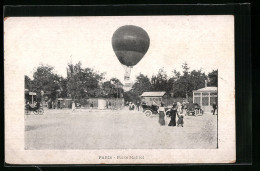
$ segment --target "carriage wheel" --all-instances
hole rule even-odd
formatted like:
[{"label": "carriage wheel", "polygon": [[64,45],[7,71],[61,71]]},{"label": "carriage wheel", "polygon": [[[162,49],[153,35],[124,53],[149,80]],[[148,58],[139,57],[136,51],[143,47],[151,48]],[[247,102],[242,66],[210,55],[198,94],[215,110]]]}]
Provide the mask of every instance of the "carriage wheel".
[{"label": "carriage wheel", "polygon": [[42,115],[44,112],[44,110],[43,109],[39,109],[38,112],[38,114]]},{"label": "carriage wheel", "polygon": [[38,111],[36,110],[33,111],[34,114],[38,114]]}]

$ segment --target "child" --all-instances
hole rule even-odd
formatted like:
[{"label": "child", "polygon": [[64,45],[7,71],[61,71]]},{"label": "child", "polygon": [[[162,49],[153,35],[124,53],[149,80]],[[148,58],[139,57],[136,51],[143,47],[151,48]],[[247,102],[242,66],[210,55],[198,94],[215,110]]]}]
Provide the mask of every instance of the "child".
[{"label": "child", "polygon": [[178,128],[180,124],[181,127],[183,127],[184,121],[183,120],[184,116],[180,114],[177,113],[178,119],[177,124]]}]

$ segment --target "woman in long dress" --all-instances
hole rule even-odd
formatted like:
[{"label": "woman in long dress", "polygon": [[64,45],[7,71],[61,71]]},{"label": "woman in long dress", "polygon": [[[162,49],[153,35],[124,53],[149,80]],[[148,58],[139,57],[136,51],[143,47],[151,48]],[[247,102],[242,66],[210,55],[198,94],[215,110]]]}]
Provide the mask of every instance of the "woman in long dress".
[{"label": "woman in long dress", "polygon": [[171,119],[168,125],[169,126],[176,126],[176,116],[177,110],[176,105],[177,104],[173,103],[173,106],[170,111],[170,115]]},{"label": "woman in long dress", "polygon": [[164,104],[162,101],[161,105],[158,110],[159,116],[159,124],[161,125],[165,125],[165,115],[166,117],[165,112]]}]

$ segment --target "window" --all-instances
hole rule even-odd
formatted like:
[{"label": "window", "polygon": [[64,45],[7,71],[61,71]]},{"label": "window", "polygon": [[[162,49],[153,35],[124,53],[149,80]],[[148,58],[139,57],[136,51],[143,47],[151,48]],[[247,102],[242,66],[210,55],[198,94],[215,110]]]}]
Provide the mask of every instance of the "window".
[{"label": "window", "polygon": [[194,103],[200,104],[200,99],[202,98],[198,97],[194,97]]},{"label": "window", "polygon": [[210,95],[213,96],[217,96],[217,93],[213,92],[211,92]]},{"label": "window", "polygon": [[202,96],[209,96],[209,93],[202,93]]},{"label": "window", "polygon": [[202,94],[200,93],[194,93],[194,96],[200,96]]},{"label": "window", "polygon": [[209,106],[209,97],[202,97],[202,106]]}]

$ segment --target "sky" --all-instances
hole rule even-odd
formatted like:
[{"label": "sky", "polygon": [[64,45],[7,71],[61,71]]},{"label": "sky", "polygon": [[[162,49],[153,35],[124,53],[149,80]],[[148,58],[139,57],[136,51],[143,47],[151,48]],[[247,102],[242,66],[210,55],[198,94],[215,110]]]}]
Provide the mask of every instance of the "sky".
[{"label": "sky", "polygon": [[71,62],[74,64],[81,60],[83,67],[89,67],[101,73],[105,72],[106,80],[117,76],[123,83],[124,72],[124,68],[118,60],[113,50],[111,42],[113,33],[121,26],[126,25],[135,25],[143,28],[148,34],[150,38],[150,46],[147,52],[143,58],[137,65],[132,68],[131,75],[131,80],[134,81],[135,77],[141,73],[150,77],[158,72],[159,68],[164,68],[168,75],[172,75],[172,70],[182,71],[181,66],[186,61],[192,70],[202,69],[203,72],[207,73],[218,68],[222,62],[230,62],[223,60],[226,56],[235,55],[230,50],[234,45],[234,18],[230,15],[201,16],[110,16],[90,17],[15,17],[7,18],[4,23],[4,43],[5,57],[14,56],[19,56],[20,60],[25,61],[22,66],[25,75],[32,77],[35,68],[41,64],[47,64],[54,67],[57,74],[66,77],[66,70],[67,64]]}]

